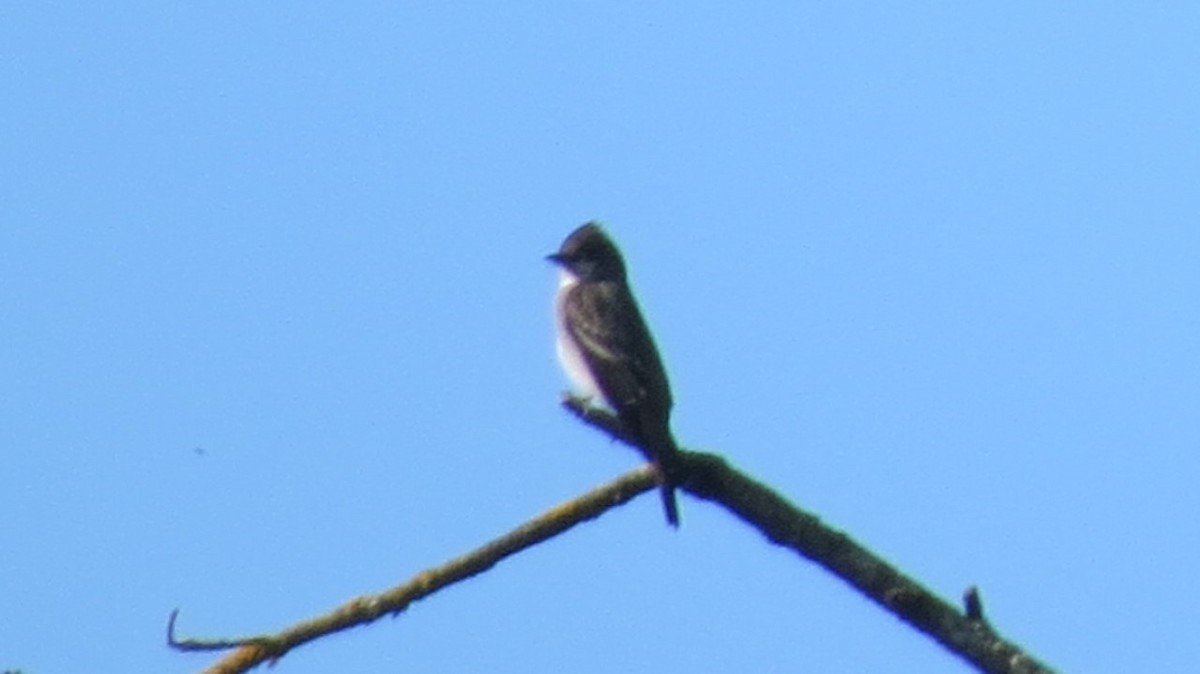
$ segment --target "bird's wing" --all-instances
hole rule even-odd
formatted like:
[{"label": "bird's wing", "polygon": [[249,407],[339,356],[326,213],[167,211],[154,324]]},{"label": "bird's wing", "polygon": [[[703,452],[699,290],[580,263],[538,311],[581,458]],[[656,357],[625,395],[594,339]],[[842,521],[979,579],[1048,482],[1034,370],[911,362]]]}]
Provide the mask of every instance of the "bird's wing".
[{"label": "bird's wing", "polygon": [[577,285],[564,305],[567,329],[579,345],[582,354],[603,392],[619,413],[626,409],[643,407],[648,403],[661,408],[664,419],[671,405],[669,386],[656,348],[633,297],[615,282],[590,282]]}]

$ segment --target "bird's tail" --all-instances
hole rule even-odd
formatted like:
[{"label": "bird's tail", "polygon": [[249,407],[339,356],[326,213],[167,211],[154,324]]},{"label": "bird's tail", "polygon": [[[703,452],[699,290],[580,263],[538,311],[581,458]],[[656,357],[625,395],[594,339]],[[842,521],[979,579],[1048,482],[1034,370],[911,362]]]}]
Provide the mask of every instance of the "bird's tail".
[{"label": "bird's tail", "polygon": [[675,491],[677,484],[677,465],[679,457],[678,447],[669,429],[664,426],[661,433],[652,439],[647,448],[648,457],[656,468],[660,482],[660,492],[667,521],[670,526],[678,528],[680,523],[678,506]]},{"label": "bird's tail", "polygon": [[679,528],[679,518],[678,507],[675,492],[675,488],[666,478],[665,474],[662,474],[662,481],[660,489],[666,517],[668,524],[675,528]]}]

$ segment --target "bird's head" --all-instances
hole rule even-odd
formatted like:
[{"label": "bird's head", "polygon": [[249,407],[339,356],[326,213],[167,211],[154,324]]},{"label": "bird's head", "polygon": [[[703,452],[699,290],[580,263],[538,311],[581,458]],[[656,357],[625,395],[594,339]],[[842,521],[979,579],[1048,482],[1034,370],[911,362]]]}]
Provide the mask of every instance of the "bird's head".
[{"label": "bird's head", "polygon": [[621,281],[625,280],[625,268],[622,256],[614,243],[596,222],[588,222],[571,233],[563,242],[558,252],[549,255],[545,258],[558,265],[581,280],[588,281],[603,281],[608,280]]}]

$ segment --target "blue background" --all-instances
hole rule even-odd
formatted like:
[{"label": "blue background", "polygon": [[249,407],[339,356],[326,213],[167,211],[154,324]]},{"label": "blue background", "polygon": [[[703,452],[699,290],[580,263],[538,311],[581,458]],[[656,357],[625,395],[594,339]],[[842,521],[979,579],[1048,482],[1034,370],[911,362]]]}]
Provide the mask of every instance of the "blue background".
[{"label": "blue background", "polygon": [[[1200,392],[1200,226],[1200,5],[1089,3],[754,5],[354,3],[122,3],[6,3],[0,16],[0,662],[28,673],[201,670],[213,656],[169,652],[162,637],[168,611],[179,606],[183,635],[220,636],[271,631],[406,579],[636,465],[637,457],[557,409],[564,382],[553,359],[550,305],[555,273],[542,259],[579,222],[599,217],[621,244],[676,389],[675,429],[683,444],[721,453],[953,600],[975,583],[1000,630],[1065,672],[1192,671],[1200,656],[1195,578]],[[775,547],[716,507],[683,497],[681,531],[667,530],[651,494],[389,619],[294,651],[279,672],[966,671],[966,666],[817,568]]]}]

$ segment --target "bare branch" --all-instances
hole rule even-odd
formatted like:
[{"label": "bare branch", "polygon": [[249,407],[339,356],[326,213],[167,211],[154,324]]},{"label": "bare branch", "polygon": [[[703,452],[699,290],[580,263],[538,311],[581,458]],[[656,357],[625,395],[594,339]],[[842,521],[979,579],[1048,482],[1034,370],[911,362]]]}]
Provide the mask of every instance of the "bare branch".
[{"label": "bare branch", "polygon": [[574,499],[559,505],[479,548],[439,566],[422,571],[405,583],[378,594],[359,597],[326,614],[294,625],[276,634],[230,639],[177,639],[175,635],[176,611],[172,613],[168,627],[168,646],[183,651],[196,651],[237,649],[207,670],[204,674],[231,674],[244,672],[264,662],[275,661],[298,646],[325,635],[352,627],[368,624],[385,615],[394,615],[406,609],[410,604],[452,584],[483,572],[505,558],[544,541],[580,523],[593,518],[616,506],[624,504],[642,492],[655,488],[657,480],[653,467],[647,465]]},{"label": "bare branch", "polygon": [[205,640],[189,639],[180,639],[176,637],[175,629],[180,609],[174,609],[170,614],[167,627],[167,642],[170,647],[182,651],[207,651],[226,650],[237,647],[266,641],[270,637],[260,636]]},{"label": "bare branch", "polygon": [[[1053,671],[1012,643],[1004,640],[983,620],[969,617],[857,543],[847,535],[823,524],[816,516],[801,510],[771,489],[730,467],[721,457],[711,454],[681,450],[675,470],[678,487],[700,498],[717,503],[757,529],[772,542],[791,549],[828,570],[890,612],[931,637],[981,671],[991,674],[1042,674]],[[563,401],[564,407],[585,422],[626,443],[631,442],[617,418],[601,410],[589,407],[586,400],[568,396]]]},{"label": "bare branch", "polygon": [[[839,531],[824,525],[816,516],[801,510],[772,490],[729,466],[719,455],[681,450],[672,473],[678,487],[700,498],[717,503],[764,534],[771,542],[791,549],[822,566],[890,612],[925,633],[981,671],[991,674],[1048,674],[1052,671],[1015,645],[1001,638],[984,619],[977,591],[964,596],[966,612],[959,611]],[[482,572],[507,557],[539,543],[655,487],[659,476],[649,464],[591,492],[558,506],[468,554],[417,574],[407,582],[382,593],[356,598],[329,613],[294,625],[276,634],[230,639],[177,639],[175,633],[176,611],[170,617],[167,638],[170,647],[183,651],[237,649],[207,670],[205,674],[230,674],[244,672],[264,662],[276,660],[298,646],[330,633],[373,622],[386,614],[396,615],[414,602],[452,584]],[[562,404],[580,419],[628,444],[632,444],[616,417],[588,406],[586,400],[567,396]]]}]

